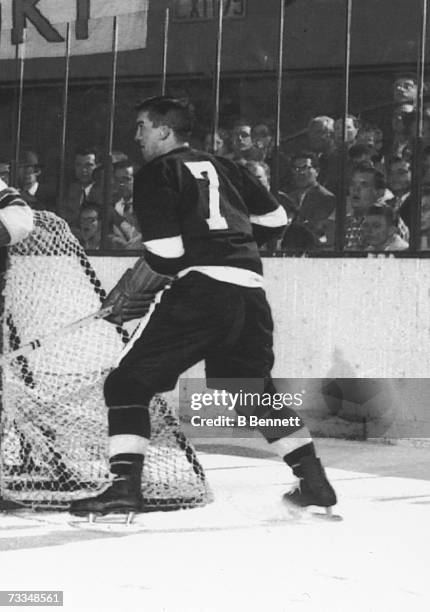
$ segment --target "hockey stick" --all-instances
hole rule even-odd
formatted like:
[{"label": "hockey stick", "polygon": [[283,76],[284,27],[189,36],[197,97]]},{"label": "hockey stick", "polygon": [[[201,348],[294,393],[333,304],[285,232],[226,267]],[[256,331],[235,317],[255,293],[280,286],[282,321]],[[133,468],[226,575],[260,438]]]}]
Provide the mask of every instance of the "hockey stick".
[{"label": "hockey stick", "polygon": [[11,360],[29,353],[56,339],[64,334],[76,331],[94,321],[105,318],[113,312],[114,306],[112,305],[98,310],[61,328],[35,339],[12,351],[0,357],[0,365]]}]

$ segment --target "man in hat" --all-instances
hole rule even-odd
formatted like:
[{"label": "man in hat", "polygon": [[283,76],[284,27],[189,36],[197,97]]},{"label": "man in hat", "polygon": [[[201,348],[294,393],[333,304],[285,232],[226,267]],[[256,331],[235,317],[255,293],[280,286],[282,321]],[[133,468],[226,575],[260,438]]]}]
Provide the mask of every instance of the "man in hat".
[{"label": "man in hat", "polygon": [[55,194],[45,186],[39,183],[39,179],[41,174],[41,166],[39,163],[38,155],[32,150],[23,150],[20,155],[17,173],[18,184],[22,198],[35,210],[55,210]]}]

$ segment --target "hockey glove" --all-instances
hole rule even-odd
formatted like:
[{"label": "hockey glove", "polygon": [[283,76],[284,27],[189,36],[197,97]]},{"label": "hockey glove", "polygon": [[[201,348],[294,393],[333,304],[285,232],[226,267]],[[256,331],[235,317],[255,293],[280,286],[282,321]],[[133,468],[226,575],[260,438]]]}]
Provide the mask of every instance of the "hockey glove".
[{"label": "hockey glove", "polygon": [[113,313],[107,317],[107,320],[115,324],[120,325],[128,321],[145,316],[155,298],[156,293],[168,285],[173,280],[169,277],[160,275],[153,271],[142,256],[133,267],[128,269],[108,295],[103,303],[103,307],[113,306]]}]

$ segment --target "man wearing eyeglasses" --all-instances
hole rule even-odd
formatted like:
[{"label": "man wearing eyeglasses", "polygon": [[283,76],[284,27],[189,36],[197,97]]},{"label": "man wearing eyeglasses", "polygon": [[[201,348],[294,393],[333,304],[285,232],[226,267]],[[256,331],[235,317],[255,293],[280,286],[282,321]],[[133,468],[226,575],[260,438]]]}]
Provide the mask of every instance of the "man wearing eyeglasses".
[{"label": "man wearing eyeglasses", "polygon": [[317,240],[323,244],[325,235],[324,226],[325,223],[335,208],[335,195],[318,182],[319,168],[318,156],[311,152],[301,152],[292,157],[292,170],[296,189],[288,193],[289,198],[292,199],[298,211],[297,221],[306,225],[314,234]]}]

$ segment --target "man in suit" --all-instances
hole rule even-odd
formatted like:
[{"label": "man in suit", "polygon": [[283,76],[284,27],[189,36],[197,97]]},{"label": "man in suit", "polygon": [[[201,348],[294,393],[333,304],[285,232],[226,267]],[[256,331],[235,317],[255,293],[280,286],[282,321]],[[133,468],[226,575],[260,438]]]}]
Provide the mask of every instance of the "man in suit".
[{"label": "man in suit", "polygon": [[80,209],[82,204],[87,201],[95,202],[101,205],[101,189],[96,183],[94,176],[94,172],[99,166],[99,159],[98,152],[95,147],[78,149],[75,154],[74,165],[75,180],[70,183],[64,204],[63,215],[64,218],[74,230],[78,228],[78,222]]},{"label": "man in suit", "polygon": [[317,241],[325,234],[324,225],[335,208],[336,199],[334,194],[324,187],[318,182],[319,168],[319,163],[318,158],[314,153],[305,151],[297,154],[292,158],[292,168],[296,189],[287,194],[294,204],[298,212],[297,221],[305,225],[315,236]]},{"label": "man in suit", "polygon": [[30,207],[34,210],[55,210],[55,193],[46,186],[39,182],[42,170],[42,166],[40,165],[38,156],[33,150],[23,150],[20,155],[18,167],[17,178],[21,196]]}]

